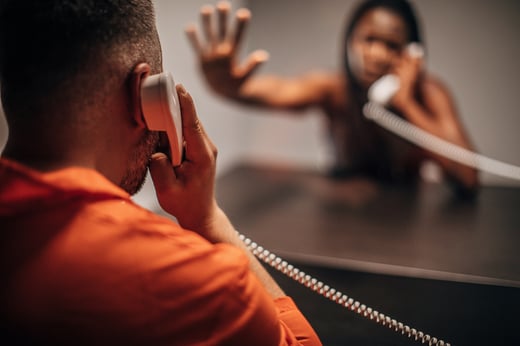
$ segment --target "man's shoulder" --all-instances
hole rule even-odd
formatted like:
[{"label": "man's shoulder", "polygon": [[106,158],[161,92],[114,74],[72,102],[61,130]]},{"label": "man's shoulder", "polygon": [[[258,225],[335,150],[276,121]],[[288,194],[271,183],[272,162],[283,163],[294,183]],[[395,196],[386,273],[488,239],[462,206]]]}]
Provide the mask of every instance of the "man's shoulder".
[{"label": "man's shoulder", "polygon": [[[202,327],[203,336],[191,331],[196,326],[213,325],[217,319],[223,321],[234,316],[235,310],[226,307],[233,301],[248,302],[251,282],[247,257],[238,249],[226,244],[212,244],[194,232],[182,228],[176,222],[155,214],[130,202],[114,199],[84,204],[81,211],[34,254],[34,265],[22,268],[13,284],[16,289],[15,303],[22,307],[29,302],[38,308],[38,314],[46,317],[47,323],[58,325],[63,324],[70,318],[85,322],[77,327],[81,328],[81,332],[90,331],[94,340],[110,335],[115,340],[125,340],[131,336],[135,339],[130,341],[144,344],[148,341],[160,340],[166,330],[176,338],[205,339],[207,331]],[[75,316],[70,316],[65,311],[75,311]],[[249,277],[246,285],[239,279]],[[30,289],[38,286],[37,292]],[[178,316],[182,316],[182,323],[179,322]],[[53,311],[64,311],[58,315]],[[51,307],[45,302],[53,302]]]},{"label": "man's shoulder", "polygon": [[[240,263],[235,260],[243,255],[236,247],[225,244],[213,244],[192,230],[185,229],[170,217],[158,214],[140,206],[129,200],[110,199],[88,203],[78,217],[77,229],[73,232],[83,232],[84,228],[88,229],[89,236],[94,242],[98,239],[102,243],[107,242],[112,244],[111,248],[117,251],[124,247],[132,248],[137,251],[125,252],[132,260],[139,257],[143,260],[164,256],[173,262],[177,259],[181,261],[190,256],[196,258],[192,263],[216,260],[213,256],[220,256],[217,261],[223,264]],[[225,260],[227,256],[233,259],[229,262]],[[243,264],[247,262],[244,256]]]}]

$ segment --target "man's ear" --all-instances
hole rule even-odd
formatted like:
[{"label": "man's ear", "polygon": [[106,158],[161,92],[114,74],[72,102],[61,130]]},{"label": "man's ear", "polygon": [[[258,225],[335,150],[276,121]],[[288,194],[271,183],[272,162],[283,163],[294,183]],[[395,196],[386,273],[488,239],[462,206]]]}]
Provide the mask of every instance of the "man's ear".
[{"label": "man's ear", "polygon": [[151,66],[147,63],[140,63],[133,68],[130,78],[131,106],[134,116],[134,120],[138,125],[140,127],[146,128],[146,124],[143,115],[142,111],[141,98],[141,87],[144,80],[151,72]]}]

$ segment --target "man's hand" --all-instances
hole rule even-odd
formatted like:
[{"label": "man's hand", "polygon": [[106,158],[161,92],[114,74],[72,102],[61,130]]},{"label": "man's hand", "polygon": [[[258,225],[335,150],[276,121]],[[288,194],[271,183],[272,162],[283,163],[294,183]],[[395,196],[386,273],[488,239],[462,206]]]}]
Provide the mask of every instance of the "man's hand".
[{"label": "man's hand", "polygon": [[152,156],[150,166],[150,171],[160,205],[166,211],[175,216],[182,227],[201,233],[205,237],[215,222],[215,218],[221,217],[219,209],[215,200],[214,189],[216,166],[217,149],[205,132],[197,116],[192,98],[183,87],[178,85],[177,88],[182,116],[183,126],[183,133],[185,141],[185,158],[181,165],[174,168],[166,155],[162,153],[157,153]]},{"label": "man's hand", "polygon": [[237,53],[243,37],[244,32],[251,18],[251,12],[246,9],[238,9],[235,14],[236,22],[234,33],[228,26],[228,18],[230,11],[230,2],[220,2],[217,6],[217,30],[215,30],[213,22],[215,15],[215,10],[213,6],[208,5],[201,7],[202,28],[207,41],[204,46],[199,39],[196,24],[187,27],[186,33],[197,55],[206,79],[215,92],[231,98],[240,98],[240,88],[263,62],[267,60],[268,56],[267,52],[259,49],[248,56],[243,66],[239,66],[237,59]]},{"label": "man's hand", "polygon": [[249,259],[250,267],[270,295],[276,299],[285,295],[279,286],[243,243],[227,217],[218,206],[215,199],[214,190],[217,150],[205,132],[197,116],[192,98],[181,85],[177,86],[183,122],[183,131],[185,142],[185,158],[181,165],[174,168],[165,153],[157,153],[151,156],[150,171],[160,205],[166,211],[175,216],[182,227],[198,233],[209,241],[215,243],[226,242],[244,250]]}]

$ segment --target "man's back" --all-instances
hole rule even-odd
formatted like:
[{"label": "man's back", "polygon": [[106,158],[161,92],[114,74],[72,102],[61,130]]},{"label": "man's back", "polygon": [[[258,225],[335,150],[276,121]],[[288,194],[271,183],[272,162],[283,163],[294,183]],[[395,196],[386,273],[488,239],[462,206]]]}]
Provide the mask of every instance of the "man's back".
[{"label": "man's back", "polygon": [[111,184],[96,172],[79,168],[72,168],[41,175],[9,161],[1,160],[0,206],[2,257],[2,276],[8,285],[1,298],[8,308],[3,318],[7,318],[12,332],[37,341],[52,341],[60,343],[101,343],[171,344],[172,340],[179,344],[219,344],[242,327],[259,304],[274,307],[271,299],[260,290],[256,280],[249,274],[247,257],[237,249],[225,244],[213,245],[194,233],[184,230],[171,221],[158,216],[133,204],[126,193]]}]

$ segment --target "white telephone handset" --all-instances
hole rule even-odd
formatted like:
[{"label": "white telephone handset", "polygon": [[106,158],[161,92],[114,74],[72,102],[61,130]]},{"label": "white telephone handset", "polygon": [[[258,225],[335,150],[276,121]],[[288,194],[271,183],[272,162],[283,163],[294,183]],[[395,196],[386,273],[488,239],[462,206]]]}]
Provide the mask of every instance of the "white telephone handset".
[{"label": "white telephone handset", "polygon": [[179,166],[182,160],[183,148],[182,121],[178,97],[172,75],[168,72],[164,72],[159,74],[149,76],[145,78],[141,87],[141,106],[143,115],[148,129],[154,131],[165,131],[169,141],[171,161],[173,166]]},{"label": "white telephone handset", "polygon": [[[373,102],[377,103],[384,106],[388,105],[391,99],[396,93],[399,89],[400,85],[397,75],[389,74],[382,77],[372,84],[368,92],[368,99]],[[424,55],[424,50],[421,44],[414,42],[407,45],[405,49],[405,53],[415,58],[422,58]]]},{"label": "white telephone handset", "polygon": [[[401,118],[385,108],[389,105],[390,101],[399,89],[400,85],[399,78],[395,75],[389,74],[382,77],[371,85],[368,91],[368,103],[364,105],[363,110],[365,117],[377,123],[388,130],[419,146],[443,156],[452,160],[477,169],[483,171],[504,177],[516,180],[520,180],[520,167],[499,161],[479,154],[458,146],[429,133]],[[417,43],[410,43],[406,48],[406,53],[412,56],[420,58],[424,56],[424,51],[421,45]]]}]

